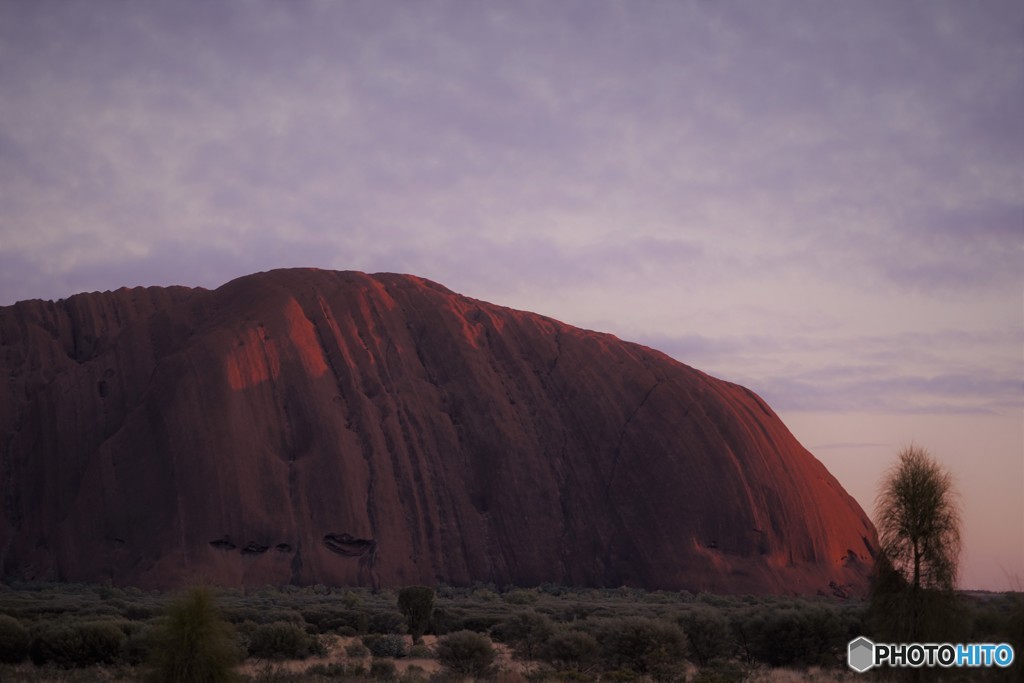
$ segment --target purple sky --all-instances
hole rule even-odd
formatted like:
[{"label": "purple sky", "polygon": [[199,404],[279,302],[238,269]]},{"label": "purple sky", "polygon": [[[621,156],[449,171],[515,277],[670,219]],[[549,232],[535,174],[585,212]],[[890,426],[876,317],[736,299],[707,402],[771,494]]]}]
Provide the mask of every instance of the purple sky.
[{"label": "purple sky", "polygon": [[474,297],[537,312],[654,346],[691,365],[755,389],[871,514],[876,482],[904,444],[921,444],[954,472],[962,492],[966,529],[963,586],[1024,588],[1024,3],[1013,0],[673,2],[532,1],[74,1],[6,0],[0,4],[0,304],[145,283],[214,286],[252,271],[291,266],[416,273]]}]

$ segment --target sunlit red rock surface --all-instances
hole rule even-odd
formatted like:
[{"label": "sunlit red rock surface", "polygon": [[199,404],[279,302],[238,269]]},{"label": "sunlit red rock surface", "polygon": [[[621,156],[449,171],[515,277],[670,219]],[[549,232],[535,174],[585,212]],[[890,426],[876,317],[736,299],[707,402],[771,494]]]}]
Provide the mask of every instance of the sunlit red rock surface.
[{"label": "sunlit red rock surface", "polygon": [[385,585],[486,582],[526,585],[550,583],[742,592],[863,592],[877,536],[859,506],[754,392],[704,374],[651,349],[535,315],[476,301],[416,277],[295,269],[250,275],[216,289],[154,288],[78,295],[58,302],[28,301],[0,309],[0,358],[5,386],[0,396],[0,560],[5,577],[99,581],[165,587],[196,579],[232,586],[295,583]]}]

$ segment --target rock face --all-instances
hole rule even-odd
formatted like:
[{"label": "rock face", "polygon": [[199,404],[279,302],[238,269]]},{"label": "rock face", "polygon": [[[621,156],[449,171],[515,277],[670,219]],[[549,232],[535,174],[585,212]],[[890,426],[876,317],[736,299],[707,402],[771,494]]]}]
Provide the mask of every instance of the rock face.
[{"label": "rock face", "polygon": [[874,528],[856,503],[754,392],[697,371],[647,347],[458,295],[434,283],[410,276],[296,269],[255,274],[216,289],[154,288],[77,295],[57,302],[27,301],[0,309],[0,358],[5,386],[0,396],[0,562],[5,577],[99,581],[163,588],[195,578],[231,586],[300,583],[389,586],[438,583],[561,584],[745,592],[862,592],[877,543]]}]

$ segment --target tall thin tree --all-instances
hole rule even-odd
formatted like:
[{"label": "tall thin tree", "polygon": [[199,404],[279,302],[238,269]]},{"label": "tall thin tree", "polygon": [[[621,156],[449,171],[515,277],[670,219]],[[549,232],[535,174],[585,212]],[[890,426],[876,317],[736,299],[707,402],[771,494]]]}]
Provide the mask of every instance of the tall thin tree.
[{"label": "tall thin tree", "polygon": [[873,591],[873,607],[883,630],[892,636],[918,641],[951,623],[955,605],[952,596],[956,585],[961,547],[961,518],[952,476],[936,462],[924,448],[912,445],[903,449],[882,484],[876,501],[875,514],[881,549]]},{"label": "tall thin tree", "polygon": [[205,587],[195,587],[172,604],[166,618],[154,636],[153,666],[150,678],[154,683],[227,683],[239,679],[232,668],[239,662],[239,652],[232,627],[220,617],[212,591]]}]

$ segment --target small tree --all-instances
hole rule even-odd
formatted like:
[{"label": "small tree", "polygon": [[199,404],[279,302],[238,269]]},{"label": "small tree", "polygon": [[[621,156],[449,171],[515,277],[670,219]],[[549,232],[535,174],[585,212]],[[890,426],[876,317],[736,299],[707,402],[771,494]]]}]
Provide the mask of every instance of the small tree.
[{"label": "small tree", "polygon": [[913,445],[900,451],[898,460],[885,478],[876,501],[876,523],[881,547],[872,588],[872,613],[876,628],[887,635],[915,643],[937,636],[952,623],[955,609],[953,594],[958,573],[958,562],[961,548],[960,517],[951,475],[933,460],[925,449]]},{"label": "small tree", "polygon": [[238,648],[230,625],[223,621],[218,614],[212,594],[208,589],[199,587],[193,589],[170,607],[168,616],[156,634],[153,679],[161,683],[217,683],[235,680],[233,669],[239,658]]},{"label": "small tree", "polygon": [[421,642],[422,635],[427,631],[433,611],[434,593],[432,588],[420,586],[411,586],[401,590],[398,595],[398,608],[408,621],[408,630],[413,639],[414,644]]}]

